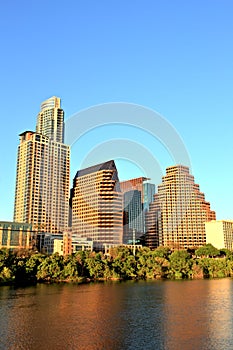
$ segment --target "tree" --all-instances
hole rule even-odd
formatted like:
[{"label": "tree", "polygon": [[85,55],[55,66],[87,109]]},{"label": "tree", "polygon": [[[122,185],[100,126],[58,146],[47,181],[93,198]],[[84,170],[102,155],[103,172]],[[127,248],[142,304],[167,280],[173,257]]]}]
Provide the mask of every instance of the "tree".
[{"label": "tree", "polygon": [[75,254],[69,254],[71,255],[66,255],[64,258],[64,267],[62,273],[62,277],[66,280],[72,281],[76,281],[80,276],[79,275],[79,264],[76,258]]},{"label": "tree", "polygon": [[225,256],[227,260],[233,260],[233,252],[228,249],[224,248],[220,250],[220,255],[224,255]]},{"label": "tree", "polygon": [[171,249],[169,247],[161,246],[157,248],[154,251],[154,256],[157,256],[158,257],[167,259],[171,253]]},{"label": "tree", "polygon": [[2,248],[1,250],[0,248],[0,272],[4,267],[8,267],[10,268],[14,263],[15,256],[13,252],[10,250],[6,248]]},{"label": "tree", "polygon": [[0,283],[4,283],[13,282],[15,278],[15,254],[11,251],[9,249],[3,248],[1,249],[0,250]]},{"label": "tree", "polygon": [[161,249],[159,252],[156,250],[152,251],[150,250],[144,251],[146,250],[140,250],[137,255],[137,277],[145,279],[162,278],[166,276],[168,267],[169,265],[169,261],[163,256],[167,255]]},{"label": "tree", "polygon": [[219,255],[220,253],[220,251],[211,244],[209,243],[199,248],[195,251],[195,255],[198,256],[204,257],[202,256],[209,257],[214,257]]},{"label": "tree", "polygon": [[203,258],[201,259],[199,259],[199,265],[202,267],[203,271],[205,277],[210,278],[219,278],[231,276],[231,269],[229,268],[230,266],[225,258],[221,259]]},{"label": "tree", "polygon": [[93,278],[97,279],[98,278],[102,278],[104,277],[104,273],[105,265],[102,259],[103,258],[103,254],[101,253],[94,253],[94,252],[87,258],[86,259],[86,263],[87,269],[89,272],[90,277]]},{"label": "tree", "polygon": [[170,258],[169,277],[177,279],[188,278],[192,277],[192,268],[193,262],[189,253],[185,250],[179,250],[174,252],[170,255]]},{"label": "tree", "polygon": [[59,256],[59,255],[60,254],[56,253],[50,256],[46,256],[42,261],[40,265],[38,266],[37,275],[36,275],[38,280],[43,280],[47,281],[54,280],[58,280],[62,279],[62,275],[64,267],[64,265],[63,256]]},{"label": "tree", "polygon": [[112,277],[115,278],[129,279],[134,278],[137,276],[136,267],[136,259],[134,255],[132,254],[132,250],[126,247],[118,247],[111,251],[112,256],[111,254],[110,258],[112,271]]}]

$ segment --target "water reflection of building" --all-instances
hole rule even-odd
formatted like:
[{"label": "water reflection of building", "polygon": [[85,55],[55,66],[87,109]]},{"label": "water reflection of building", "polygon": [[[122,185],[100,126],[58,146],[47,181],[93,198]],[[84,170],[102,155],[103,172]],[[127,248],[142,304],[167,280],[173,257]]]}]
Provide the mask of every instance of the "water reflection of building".
[{"label": "water reflection of building", "polygon": [[164,300],[165,300],[163,313],[164,327],[164,349],[207,349],[206,344],[206,337],[208,337],[209,329],[208,321],[211,316],[208,312],[208,293],[206,289],[207,287],[202,279],[202,281],[189,281],[181,283],[179,281],[165,284],[164,287]]},{"label": "water reflection of building", "polygon": [[200,280],[164,283],[164,296],[165,300],[163,312],[165,341],[164,349],[230,349],[229,344],[232,343],[232,328],[233,324],[232,315],[232,306],[233,284],[231,279]]},{"label": "water reflection of building", "polygon": [[1,302],[0,306],[1,324],[1,349],[14,349],[78,349],[82,350],[111,349],[156,349],[177,350],[232,349],[233,339],[232,329],[233,325],[232,310],[233,280],[229,279],[218,279],[213,280],[134,282],[121,283],[115,282],[77,285],[73,284],[41,284],[28,288],[1,288]]}]

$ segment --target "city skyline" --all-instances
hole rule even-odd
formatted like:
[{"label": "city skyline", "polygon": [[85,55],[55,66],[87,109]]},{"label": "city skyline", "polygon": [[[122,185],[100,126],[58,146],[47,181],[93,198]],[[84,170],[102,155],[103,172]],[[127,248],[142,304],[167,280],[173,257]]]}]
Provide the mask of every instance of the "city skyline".
[{"label": "city skyline", "polygon": [[[64,142],[65,127],[64,118],[64,111],[61,107],[61,101],[60,97],[53,96],[42,102],[40,111],[37,116],[36,132],[30,131],[26,131],[20,134],[20,139],[18,160],[19,162],[20,151],[20,147],[22,148],[25,141],[38,141],[44,143],[46,143],[45,137],[52,141],[52,144],[60,143]],[[18,215],[15,208],[14,221],[19,222],[34,222],[30,219],[25,220],[24,215]],[[122,184],[133,181],[138,179],[133,173],[132,175],[133,177],[121,181]],[[166,172],[169,167],[181,166],[185,166],[181,163],[170,165],[166,168]],[[16,199],[18,195],[17,181],[18,172],[16,175]],[[95,163],[91,162],[88,167],[94,167],[97,165]],[[38,204],[34,210],[32,205],[32,212],[36,212]],[[109,160],[103,158],[104,162],[108,162]],[[142,169],[137,169],[137,163],[136,165],[135,170],[137,171]],[[79,172],[83,170],[83,168],[79,168],[78,171]],[[155,186],[159,188],[160,185],[156,183]],[[52,232],[55,229],[46,229]],[[151,178],[143,178],[147,180],[151,180]],[[53,152],[57,153],[57,150],[55,149]],[[37,139],[40,134],[40,140]],[[45,217],[43,220],[45,226]],[[60,226],[65,228],[65,225]],[[139,172],[140,176],[143,174]],[[24,207],[24,204],[20,205]],[[31,215],[33,217],[35,213]],[[39,215],[36,213],[36,217]],[[26,160],[24,158],[23,162]],[[36,181],[34,181],[35,186]],[[26,149],[26,153],[28,152]],[[68,158],[70,159],[70,155]],[[72,176],[70,173],[70,177]],[[24,147],[28,148],[27,146]]]},{"label": "city skyline", "polygon": [[[15,5],[13,12],[11,5],[6,3],[2,6],[1,39],[4,54],[1,58],[1,96],[3,102],[1,106],[1,119],[0,160],[4,165],[0,179],[1,192],[0,205],[1,220],[12,220],[16,171],[16,151],[18,143],[17,135],[26,130],[32,130],[39,105],[42,101],[54,95],[61,96],[66,120],[78,111],[97,104],[122,101],[142,105],[159,112],[177,131],[183,141],[190,156],[192,167],[191,171],[216,213],[218,219],[229,219],[233,218],[232,205],[233,189],[231,177],[233,166],[231,160],[232,147],[231,143],[232,111],[233,50],[231,43],[233,32],[233,25],[231,17],[233,5],[230,1],[225,0],[220,3],[208,0],[204,3],[198,0],[185,3],[178,1],[168,3],[149,1],[145,3],[120,1],[116,4],[110,4],[106,1],[96,4],[89,2],[81,5],[72,0],[69,8],[62,4],[55,6],[55,2],[46,3],[46,12],[42,3],[31,6],[27,0]],[[72,179],[84,156],[96,145],[103,142],[110,137],[130,137],[137,143],[146,144],[160,164],[161,175],[165,174],[166,167],[174,164],[171,158],[162,150],[161,144],[154,144],[152,140],[142,132],[125,126],[108,126],[88,133],[82,137],[72,150],[74,157],[71,172]],[[144,176],[134,165],[127,166],[125,159],[116,161],[121,181],[138,176]],[[40,18],[40,30],[37,29],[38,18]],[[64,23],[59,28],[57,23]]]}]

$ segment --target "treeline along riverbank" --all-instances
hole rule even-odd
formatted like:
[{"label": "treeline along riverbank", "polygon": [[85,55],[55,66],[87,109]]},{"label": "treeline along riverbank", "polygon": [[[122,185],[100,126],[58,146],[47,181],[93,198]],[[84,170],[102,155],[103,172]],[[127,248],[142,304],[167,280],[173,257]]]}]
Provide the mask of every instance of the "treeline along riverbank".
[{"label": "treeline along riverbank", "polygon": [[104,280],[117,279],[121,280],[138,279],[185,279],[212,278],[233,277],[233,252],[225,249],[220,251],[209,244],[196,250],[180,250],[172,251],[167,247],[160,247],[155,250],[151,250],[147,248],[136,249],[135,256],[132,249],[125,247],[111,248],[109,256],[99,252],[80,251],[74,254],[62,257],[57,254],[50,255],[50,256],[30,251],[12,251],[5,249],[0,249],[0,284],[34,284],[38,282],[84,282],[98,280]]}]

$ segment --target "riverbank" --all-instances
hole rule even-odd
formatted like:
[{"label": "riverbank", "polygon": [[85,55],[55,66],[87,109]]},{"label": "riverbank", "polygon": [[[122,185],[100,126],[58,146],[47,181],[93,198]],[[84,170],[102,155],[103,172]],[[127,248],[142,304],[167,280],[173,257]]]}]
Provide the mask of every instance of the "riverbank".
[{"label": "riverbank", "polygon": [[233,253],[229,251],[208,250],[207,253],[215,252],[215,257],[199,256],[198,251],[202,253],[209,247],[200,248],[194,252],[183,250],[172,251],[166,247],[162,247],[152,250],[145,248],[136,251],[135,256],[132,250],[126,247],[119,247],[111,250],[109,255],[105,255],[101,253],[82,251],[64,257],[57,254],[47,255],[25,251],[12,252],[5,249],[0,250],[0,285],[19,284],[54,283],[66,282],[81,283],[88,283],[93,281],[110,280],[141,280],[164,279],[193,279],[214,278],[233,277]]}]

